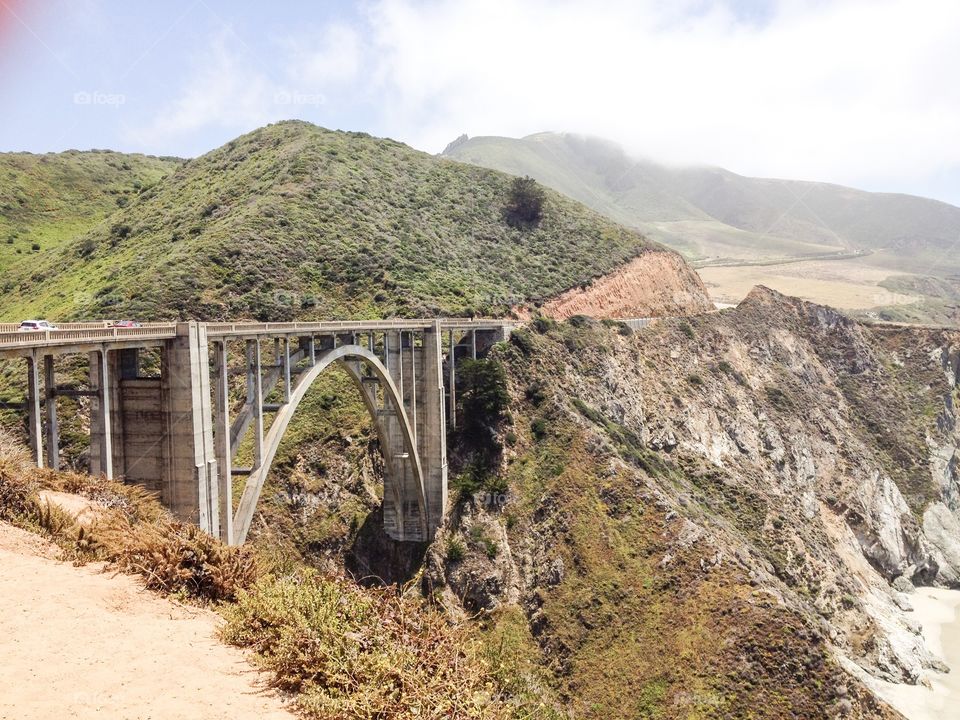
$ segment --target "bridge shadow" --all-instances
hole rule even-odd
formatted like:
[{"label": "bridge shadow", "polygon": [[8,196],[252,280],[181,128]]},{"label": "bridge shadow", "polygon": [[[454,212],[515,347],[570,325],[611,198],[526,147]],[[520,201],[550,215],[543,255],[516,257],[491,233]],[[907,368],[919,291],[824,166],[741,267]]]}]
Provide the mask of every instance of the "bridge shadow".
[{"label": "bridge shadow", "polygon": [[414,577],[422,566],[429,543],[423,542],[399,542],[389,537],[384,530],[382,506],[368,514],[344,556],[345,568],[359,584],[369,586],[397,585],[405,583]]}]

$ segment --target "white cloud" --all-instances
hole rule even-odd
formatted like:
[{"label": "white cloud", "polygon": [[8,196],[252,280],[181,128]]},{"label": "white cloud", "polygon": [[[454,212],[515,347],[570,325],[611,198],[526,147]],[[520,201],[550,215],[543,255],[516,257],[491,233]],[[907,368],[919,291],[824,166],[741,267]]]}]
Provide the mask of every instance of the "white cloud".
[{"label": "white cloud", "polygon": [[960,64],[960,3],[950,0],[784,0],[762,21],[736,18],[736,2],[713,4],[707,12],[690,13],[696,3],[681,7],[644,0],[555,3],[544,0],[442,0],[428,3],[382,0],[371,9],[369,19],[384,109],[384,128],[417,146],[436,151],[459,133],[519,135],[549,129],[592,133],[618,140],[637,152],[677,162],[712,162],[745,173],[806,177],[872,185],[922,178],[943,168],[960,166],[960,87],[954,76]]},{"label": "white cloud", "polygon": [[773,0],[763,13],[742,12],[758,6],[757,0],[596,0],[586,3],[564,0],[373,0],[359,20],[339,19],[319,29],[295,28],[258,59],[229,32],[215,39],[176,99],[147,126],[128,134],[143,148],[170,146],[163,141],[211,128],[238,133],[294,113],[320,123],[388,135],[435,153],[461,132],[517,136],[549,129],[587,133],[618,140],[633,152],[676,163],[712,163],[746,174],[827,180],[876,189],[929,191],[955,181],[954,193],[960,195],[960,85],[953,77],[960,63],[960,2],[945,0]]},{"label": "white cloud", "polygon": [[212,128],[241,133],[279,118],[275,102],[276,91],[268,76],[253,66],[244,49],[231,42],[231,33],[227,29],[213,39],[206,51],[193,63],[197,71],[187,79],[176,99],[160,110],[152,121],[144,126],[127,129],[126,140],[147,149],[168,146],[172,140],[181,139],[199,131]]},{"label": "white cloud", "polygon": [[315,35],[311,34],[305,38],[299,38],[289,45],[290,60],[287,69],[287,73],[293,81],[321,90],[356,81],[361,68],[363,48],[360,37],[356,29],[342,23],[336,23],[328,26]]}]

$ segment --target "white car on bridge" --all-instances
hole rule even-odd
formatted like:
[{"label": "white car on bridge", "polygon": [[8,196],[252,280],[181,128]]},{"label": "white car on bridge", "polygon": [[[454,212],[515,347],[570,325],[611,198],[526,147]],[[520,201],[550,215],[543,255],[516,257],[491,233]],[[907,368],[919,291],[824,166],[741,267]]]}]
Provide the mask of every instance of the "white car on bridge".
[{"label": "white car on bridge", "polygon": [[55,330],[58,328],[45,320],[25,320],[20,323],[18,330],[20,332],[25,332],[42,331]]}]

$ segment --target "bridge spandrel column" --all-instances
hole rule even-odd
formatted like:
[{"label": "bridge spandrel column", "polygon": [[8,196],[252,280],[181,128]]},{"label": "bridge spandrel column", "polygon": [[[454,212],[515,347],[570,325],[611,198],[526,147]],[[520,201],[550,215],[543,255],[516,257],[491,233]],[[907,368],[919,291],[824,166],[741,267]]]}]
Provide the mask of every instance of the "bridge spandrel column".
[{"label": "bridge spandrel column", "polygon": [[[393,460],[385,466],[393,469],[392,474],[384,478],[384,495],[383,506],[384,528],[387,535],[398,540],[406,539],[404,528],[404,507],[416,497],[408,492],[413,482],[413,474],[410,469],[408,458],[404,457],[405,453],[402,429],[395,409],[385,402],[380,420],[384,433],[382,452]],[[395,331],[386,332],[384,339],[385,359],[384,363],[391,378],[402,396],[403,392],[402,385],[403,380],[400,333]]]},{"label": "bridge spandrel column", "polygon": [[37,467],[43,467],[43,439],[41,413],[41,398],[39,365],[37,355],[27,358],[28,381],[27,386],[27,396],[29,431],[29,439],[31,451],[31,459]]},{"label": "bridge spandrel column", "polygon": [[418,356],[420,368],[418,383],[421,390],[416,396],[420,406],[418,414],[420,429],[416,438],[423,471],[428,511],[428,532],[431,539],[442,522],[447,502],[448,473],[446,449],[446,427],[443,366],[443,334],[438,320],[423,336],[422,348]]}]

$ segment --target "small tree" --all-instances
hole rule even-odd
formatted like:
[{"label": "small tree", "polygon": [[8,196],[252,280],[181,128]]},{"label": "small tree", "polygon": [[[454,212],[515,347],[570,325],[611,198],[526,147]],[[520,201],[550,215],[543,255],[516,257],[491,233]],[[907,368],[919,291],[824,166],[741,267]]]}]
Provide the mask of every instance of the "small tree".
[{"label": "small tree", "polygon": [[543,217],[543,207],[545,200],[545,192],[534,179],[527,176],[515,178],[511,186],[508,203],[504,210],[507,223],[513,227],[522,228],[536,226]]},{"label": "small tree", "polygon": [[462,423],[460,430],[462,437],[471,444],[478,453],[481,464],[485,466],[490,465],[500,448],[495,438],[496,428],[503,419],[509,402],[505,369],[499,361],[486,359],[476,360],[462,360],[457,369],[458,373],[457,387]]}]

